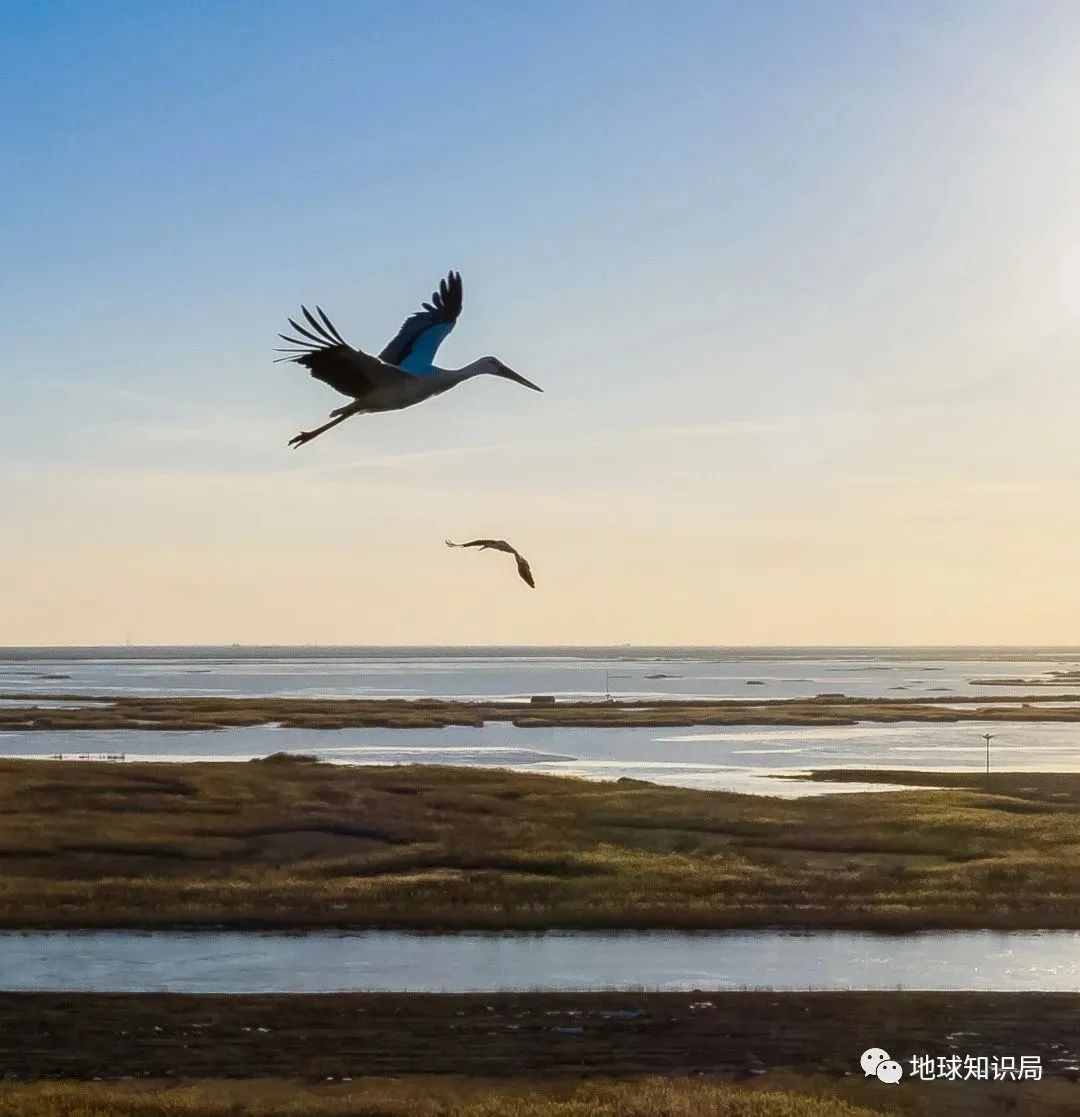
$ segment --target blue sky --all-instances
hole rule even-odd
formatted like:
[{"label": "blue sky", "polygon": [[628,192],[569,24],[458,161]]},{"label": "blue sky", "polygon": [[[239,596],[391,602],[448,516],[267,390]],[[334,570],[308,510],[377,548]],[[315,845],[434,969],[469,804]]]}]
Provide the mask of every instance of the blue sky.
[{"label": "blue sky", "polygon": [[[1075,143],[1080,10],[1071,4],[960,3],[694,4],[5,4],[0,97],[12,109],[0,143],[7,433],[0,449],[13,542],[0,559],[1,643],[145,641],[534,642],[633,640],[712,643],[1066,641],[1075,636],[1080,596],[1070,585],[1080,526],[1073,510],[1080,261]],[[464,273],[466,312],[439,357],[451,366],[491,352],[546,388],[541,398],[500,382],[474,383],[407,413],[357,419],[294,455],[284,443],[340,401],[294,367],[269,363],[276,333],[301,301],[321,303],[352,343],[377,351],[450,266]],[[443,536],[506,534],[531,555],[543,593],[520,594],[497,563],[440,550]]]}]

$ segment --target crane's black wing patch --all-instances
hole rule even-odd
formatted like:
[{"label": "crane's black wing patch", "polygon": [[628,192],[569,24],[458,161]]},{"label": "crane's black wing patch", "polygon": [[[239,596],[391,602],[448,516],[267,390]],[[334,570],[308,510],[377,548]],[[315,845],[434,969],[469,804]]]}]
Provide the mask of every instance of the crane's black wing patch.
[{"label": "crane's black wing patch", "polygon": [[317,306],[318,320],[303,305],[301,309],[308,326],[303,326],[291,318],[287,319],[299,337],[279,335],[290,347],[276,350],[289,355],[276,359],[301,364],[309,369],[313,377],[322,381],[344,395],[359,399],[379,388],[410,378],[408,374],[347,344],[322,309]]},{"label": "crane's black wing patch", "polygon": [[431,375],[434,357],[441,343],[453,328],[461,312],[463,303],[463,289],[460,274],[451,270],[431,297],[431,301],[422,304],[423,309],[408,317],[397,334],[379,355],[383,361],[417,375]]}]

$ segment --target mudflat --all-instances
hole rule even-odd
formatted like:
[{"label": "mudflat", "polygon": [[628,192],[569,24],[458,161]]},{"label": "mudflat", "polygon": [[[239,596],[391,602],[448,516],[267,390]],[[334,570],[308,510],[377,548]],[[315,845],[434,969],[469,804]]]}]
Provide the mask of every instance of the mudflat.
[{"label": "mudflat", "polygon": [[447,994],[378,993],[239,995],[0,993],[0,1065],[19,1079],[152,1077],[239,1078],[284,1077],[316,1079],[421,1074],[504,1077],[587,1074],[599,1067],[608,1076],[702,1073],[738,1077],[780,1072],[861,1076],[857,1058],[869,1046],[882,1047],[906,1061],[912,1055],[1040,1056],[1044,1074],[1080,1082],[1080,994],[969,992],[626,992]]},{"label": "mudflat", "polygon": [[[855,1103],[869,1111],[927,1114],[1072,1113],[1080,1100],[1080,995],[1024,993],[761,993],[696,991],[687,993],[477,994],[366,994],[242,996],[0,994],[0,1059],[8,1078],[0,1089],[0,1113],[175,1115],[214,1117],[236,1114],[438,1115],[511,1113],[577,1117],[594,1113],[634,1117],[697,1114],[737,1117],[795,1117],[850,1113],[844,1104]],[[1039,1056],[1042,1081],[920,1081],[909,1074],[912,1056]],[[857,1058],[868,1046],[884,1047],[909,1072],[898,1088],[862,1077]],[[618,1080],[603,1087],[605,1103],[582,1094],[582,1079]],[[769,1106],[773,1090],[800,1093]],[[36,1088],[31,1084],[56,1077],[70,1084]]]}]

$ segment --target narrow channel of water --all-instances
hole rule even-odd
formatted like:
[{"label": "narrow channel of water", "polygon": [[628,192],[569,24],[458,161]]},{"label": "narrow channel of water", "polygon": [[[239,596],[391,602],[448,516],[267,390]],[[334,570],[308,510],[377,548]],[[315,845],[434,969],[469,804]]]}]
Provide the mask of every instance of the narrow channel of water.
[{"label": "narrow channel of water", "polygon": [[900,935],[847,932],[794,933],[781,931],[698,933],[646,932],[580,932],[452,934],[429,935],[392,932],[309,933],[191,932],[0,932],[0,991],[165,991],[197,993],[387,991],[461,992],[466,991],[635,989],[792,989],[1080,991],[1080,932],[940,932]]},{"label": "narrow channel of water", "polygon": [[968,723],[870,723],[836,726],[578,727],[516,727],[501,722],[436,729],[293,729],[264,725],[230,729],[176,732],[156,730],[0,731],[0,757],[123,756],[129,761],[245,761],[283,750],[314,755],[326,762],[350,765],[423,764],[496,767],[599,780],[627,777],[682,787],[790,797],[884,789],[884,784],[811,783],[770,778],[815,769],[849,768],[981,772],[985,764],[985,732],[993,733],[992,760],[994,771],[1080,772],[1080,723],[1008,723],[975,721]]}]

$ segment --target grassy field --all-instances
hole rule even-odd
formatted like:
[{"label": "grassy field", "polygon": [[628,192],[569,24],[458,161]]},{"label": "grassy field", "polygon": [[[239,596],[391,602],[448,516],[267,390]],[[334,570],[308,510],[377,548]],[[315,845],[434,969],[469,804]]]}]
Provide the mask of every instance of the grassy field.
[{"label": "grassy field", "polygon": [[1062,1081],[1003,1085],[905,1083],[893,1088],[854,1079],[845,1082],[793,1077],[762,1088],[679,1078],[556,1084],[528,1082],[501,1084],[476,1081],[434,1082],[429,1079],[383,1080],[317,1085],[279,1080],[252,1083],[198,1082],[183,1085],[143,1084],[121,1087],[92,1084],[60,1083],[22,1087],[0,1087],[0,1117],[888,1117],[996,1117],[1069,1117],[1078,1111],[1077,1087]]},{"label": "grassy field", "polygon": [[[333,729],[358,728],[439,728],[452,725],[479,726],[487,722],[508,722],[521,727],[683,727],[699,725],[851,725],[860,721],[883,722],[909,721],[943,723],[976,721],[1080,722],[1080,694],[1044,693],[970,698],[946,696],[942,705],[923,698],[850,698],[839,695],[766,701],[744,700],[624,700],[610,703],[561,701],[552,707],[516,703],[422,700],[256,698],[107,696],[103,698],[73,694],[0,694],[0,699],[14,703],[0,707],[0,730],[201,730],[277,723],[290,728]],[[99,703],[80,707],[36,708],[32,703],[49,699]],[[1065,700],[1077,702],[1069,708],[1044,704]]]},{"label": "grassy field", "polygon": [[[340,767],[294,760],[243,763],[141,764],[0,761],[0,926],[71,927],[213,925],[248,927],[548,928],[552,927],[715,928],[771,925],[895,929],[942,927],[1080,927],[1080,775],[999,775],[985,791],[978,777],[954,777],[955,788],[788,800],[667,788],[631,781],[598,783],[494,770],[422,767]],[[932,783],[938,775],[906,773]]]},{"label": "grassy field", "polygon": [[123,1089],[82,1084],[63,1084],[0,1088],[0,1117],[873,1117],[878,1111],[852,1105],[836,1098],[807,1096],[788,1091],[751,1091],[730,1085],[681,1080],[649,1079],[635,1082],[537,1087],[528,1083],[514,1086],[473,1083],[397,1082],[364,1082],[329,1088],[277,1081],[246,1085],[202,1083],[179,1087],[145,1086]]}]

